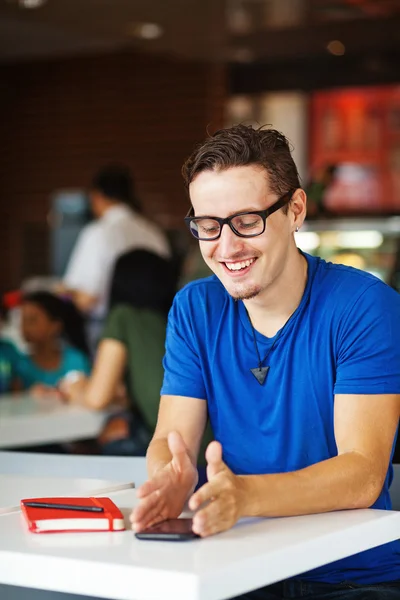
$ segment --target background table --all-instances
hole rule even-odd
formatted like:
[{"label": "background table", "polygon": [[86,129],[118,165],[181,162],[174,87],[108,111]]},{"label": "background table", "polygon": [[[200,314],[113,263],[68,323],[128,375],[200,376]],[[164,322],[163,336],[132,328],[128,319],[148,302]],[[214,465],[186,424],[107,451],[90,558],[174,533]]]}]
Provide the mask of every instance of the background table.
[{"label": "background table", "polygon": [[97,436],[102,427],[106,417],[109,413],[91,410],[81,407],[65,404],[55,398],[37,399],[27,394],[12,396],[1,396],[0,401],[0,448],[11,448],[73,441],[81,439],[89,439]]},{"label": "background table", "polygon": [[137,487],[147,480],[146,460],[144,457],[76,455],[5,451],[0,451],[0,474],[21,475],[40,477],[95,479],[126,481],[133,481]]},{"label": "background table", "polygon": [[110,481],[98,479],[83,479],[73,478],[69,479],[58,477],[30,477],[18,475],[5,475],[0,474],[0,514],[16,511],[20,510],[20,499],[25,498],[55,496],[68,496],[72,497],[109,494],[114,491],[129,489],[134,487],[133,481]]},{"label": "background table", "polygon": [[[36,535],[28,533],[20,513],[0,516],[0,583],[120,600],[222,600],[292,576],[400,537],[400,513],[366,509],[287,518],[242,520],[232,530],[211,538],[182,543],[139,541],[135,539],[132,532]],[[110,494],[127,518],[135,501],[135,494],[134,490]]]}]

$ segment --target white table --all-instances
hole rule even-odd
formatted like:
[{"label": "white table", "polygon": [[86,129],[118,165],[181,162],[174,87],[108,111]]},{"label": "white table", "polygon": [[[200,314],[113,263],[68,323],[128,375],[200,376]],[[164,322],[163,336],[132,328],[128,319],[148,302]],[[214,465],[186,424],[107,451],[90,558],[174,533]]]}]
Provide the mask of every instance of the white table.
[{"label": "white table", "polygon": [[10,451],[0,450],[0,474],[33,476],[37,477],[56,478],[62,477],[72,479],[100,479],[104,480],[133,481],[136,488],[147,480],[146,457],[84,455],[76,455]]},{"label": "white table", "polygon": [[30,477],[18,475],[8,475],[0,474],[0,515],[11,512],[20,510],[20,500],[23,498],[61,496],[72,497],[108,494],[113,491],[129,489],[134,487],[133,481],[110,481],[98,479],[92,479],[41,477]]},{"label": "white table", "polygon": [[[366,509],[288,518],[243,520],[228,532],[207,539],[181,543],[140,541],[134,538],[132,532],[35,535],[27,531],[20,513],[0,516],[0,584],[57,591],[120,600],[222,600],[292,576],[400,537],[400,513]],[[133,490],[109,494],[128,517],[136,498]]]},{"label": "white table", "polygon": [[34,445],[74,441],[81,439],[96,437],[102,427],[107,413],[91,410],[81,407],[65,404],[55,398],[37,399],[25,394],[15,396],[9,395],[0,397],[0,448],[13,448]]}]

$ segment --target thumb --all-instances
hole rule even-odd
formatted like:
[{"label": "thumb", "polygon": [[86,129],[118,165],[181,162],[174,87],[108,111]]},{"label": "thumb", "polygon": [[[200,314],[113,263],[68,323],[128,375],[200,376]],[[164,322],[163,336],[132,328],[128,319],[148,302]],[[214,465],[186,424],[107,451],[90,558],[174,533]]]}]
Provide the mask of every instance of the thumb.
[{"label": "thumb", "polygon": [[168,446],[172,456],[172,462],[175,468],[180,472],[183,470],[185,463],[188,458],[188,451],[184,441],[181,435],[177,431],[173,431],[168,434]]},{"label": "thumb", "polygon": [[205,456],[207,461],[207,477],[209,480],[216,476],[220,472],[227,468],[225,464],[222,459],[222,447],[220,443],[215,440],[208,445]]}]

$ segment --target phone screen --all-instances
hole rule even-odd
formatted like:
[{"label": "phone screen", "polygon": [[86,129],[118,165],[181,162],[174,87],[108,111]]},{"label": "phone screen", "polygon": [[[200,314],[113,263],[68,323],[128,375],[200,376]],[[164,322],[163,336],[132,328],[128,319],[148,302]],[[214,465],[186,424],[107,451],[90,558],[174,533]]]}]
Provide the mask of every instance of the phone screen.
[{"label": "phone screen", "polygon": [[200,537],[192,531],[192,518],[178,518],[176,519],[170,519],[154,525],[143,531],[135,533],[135,536],[139,539],[158,540],[182,541]]}]

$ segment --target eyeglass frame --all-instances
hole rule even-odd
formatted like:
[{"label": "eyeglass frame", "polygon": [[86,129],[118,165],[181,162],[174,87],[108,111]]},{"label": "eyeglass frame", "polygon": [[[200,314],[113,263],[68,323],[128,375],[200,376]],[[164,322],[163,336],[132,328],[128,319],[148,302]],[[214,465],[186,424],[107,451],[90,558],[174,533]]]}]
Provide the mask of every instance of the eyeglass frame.
[{"label": "eyeglass frame", "polygon": [[[215,241],[221,237],[223,225],[228,224],[232,232],[239,237],[244,238],[252,238],[261,235],[265,232],[266,224],[266,219],[272,214],[289,203],[295,191],[295,189],[284,194],[274,203],[269,208],[259,211],[246,211],[237,213],[225,218],[221,218],[207,215],[199,217],[193,216],[193,207],[192,205],[184,219],[186,224],[194,238],[200,241]],[[237,231],[231,223],[234,218],[246,215],[251,215],[253,214],[262,217],[263,223],[263,228],[261,232],[254,234],[242,234]],[[191,228],[191,222],[197,219],[211,219],[218,222],[220,227],[218,235],[216,237],[206,238],[198,238],[193,232]]]}]

